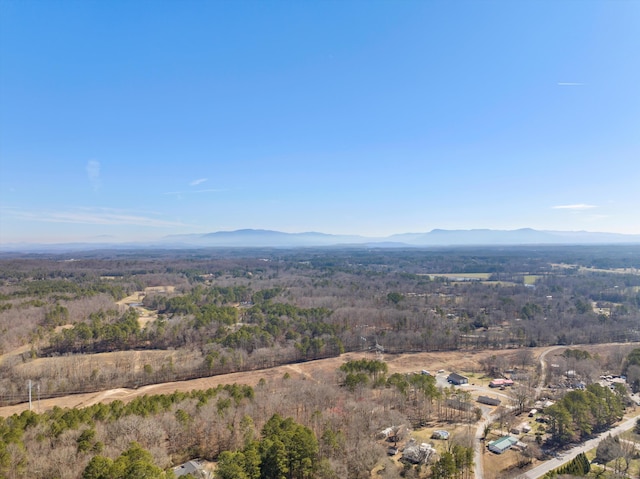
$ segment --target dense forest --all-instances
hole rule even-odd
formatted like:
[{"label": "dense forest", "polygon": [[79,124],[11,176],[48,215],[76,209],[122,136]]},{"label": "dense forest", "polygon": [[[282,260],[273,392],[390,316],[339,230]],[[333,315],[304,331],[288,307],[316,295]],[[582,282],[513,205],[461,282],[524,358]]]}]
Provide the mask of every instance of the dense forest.
[{"label": "dense forest", "polygon": [[[0,353],[28,345],[22,355],[1,362],[0,401],[24,400],[24,385],[28,378],[39,382],[42,396],[221,374],[339,355],[343,352],[382,348],[388,353],[468,349],[495,349],[640,340],[640,246],[584,247],[405,249],[216,250],[132,252],[101,252],[0,258]],[[149,362],[138,372],[115,364],[106,368],[74,363],[73,359],[113,351],[148,351]],[[140,308],[115,302],[139,291],[139,306],[153,313],[153,321],[139,321]],[[57,357],[59,361],[39,361],[25,373],[24,362]]]},{"label": "dense forest", "polygon": [[[602,358],[570,345],[640,340],[640,246],[597,247],[576,247],[417,249],[359,249],[116,251],[47,255],[3,255],[0,265],[0,402],[8,404],[27,401],[27,383],[34,385],[37,398],[225,374],[337,356],[345,352],[371,352],[370,358],[350,361],[319,379],[284,377],[276,381],[261,381],[256,387],[230,385],[204,391],[142,397],[126,404],[118,400],[81,409],[55,409],[38,414],[30,411],[0,420],[0,477],[79,478],[171,477],[171,467],[196,456],[217,463],[217,477],[266,477],[369,478],[374,467],[379,477],[473,477],[471,434],[457,434],[428,465],[407,462],[401,467],[386,457],[379,432],[394,425],[396,442],[411,428],[431,423],[475,424],[484,413],[465,389],[437,386],[432,374],[391,374],[377,355],[432,351],[514,350],[509,356],[491,354],[476,367],[490,377],[501,377],[507,369],[520,368],[525,379],[509,393],[511,407],[496,410],[499,431],[531,406],[537,376],[528,347],[565,345],[545,379],[557,402],[545,411],[548,424],[535,434],[537,446],[558,447],[585,439],[616,422],[630,403],[625,388],[605,388],[594,383],[604,370],[627,374],[633,390],[640,388],[640,354],[625,347]],[[589,384],[565,395],[553,389],[568,386],[567,369]],[[528,453],[532,458],[541,452],[533,443]]]}]

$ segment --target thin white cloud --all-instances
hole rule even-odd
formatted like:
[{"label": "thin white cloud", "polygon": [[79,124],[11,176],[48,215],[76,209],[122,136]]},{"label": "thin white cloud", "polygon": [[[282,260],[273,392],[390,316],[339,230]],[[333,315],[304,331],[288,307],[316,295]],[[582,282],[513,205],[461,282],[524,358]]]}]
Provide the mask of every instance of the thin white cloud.
[{"label": "thin white cloud", "polygon": [[184,195],[188,195],[196,193],[218,193],[228,191],[227,189],[220,189],[210,188],[208,189],[189,190],[185,191],[171,191],[163,193],[163,195],[175,196],[181,199]]},{"label": "thin white cloud", "polygon": [[15,209],[5,210],[8,215],[20,220],[37,222],[58,223],[88,224],[91,225],[130,225],[152,227],[174,227],[191,226],[178,221],[169,221],[137,214],[133,214],[123,211],[119,211],[104,209],[81,209],[62,211],[30,211]]},{"label": "thin white cloud", "polygon": [[582,86],[586,84],[579,82],[578,82],[558,82],[557,85],[560,86]]},{"label": "thin white cloud", "polygon": [[89,181],[95,192],[100,188],[101,184],[100,175],[100,162],[96,160],[89,160],[86,166],[86,170]]},{"label": "thin white cloud", "polygon": [[194,180],[188,184],[191,186],[196,186],[209,180],[207,179],[209,178],[201,178],[199,179]]},{"label": "thin white cloud", "polygon": [[570,205],[560,205],[552,206],[552,209],[559,209],[578,210],[586,210],[596,208],[598,207],[594,205],[584,204],[572,204]]}]

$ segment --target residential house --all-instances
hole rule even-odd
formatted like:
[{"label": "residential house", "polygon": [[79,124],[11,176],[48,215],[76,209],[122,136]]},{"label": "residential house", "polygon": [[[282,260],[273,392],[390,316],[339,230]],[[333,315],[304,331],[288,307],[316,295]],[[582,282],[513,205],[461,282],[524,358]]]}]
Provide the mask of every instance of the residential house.
[{"label": "residential house", "polygon": [[437,454],[434,448],[429,443],[423,443],[419,444],[412,438],[403,450],[402,460],[415,464],[426,463],[430,462]]},{"label": "residential house", "polygon": [[459,385],[468,384],[469,381],[467,377],[460,375],[456,373],[451,373],[447,378],[448,382],[455,385]]},{"label": "residential house", "polygon": [[204,479],[212,479],[212,474],[204,469],[204,463],[198,459],[194,459],[173,468],[173,473],[176,478],[189,474],[194,477]]},{"label": "residential house", "polygon": [[500,378],[502,379],[494,379],[489,383],[489,387],[493,388],[497,388],[502,387],[511,386],[514,384],[513,380],[509,379],[504,379]]},{"label": "residential house", "polygon": [[517,443],[518,441],[517,439],[510,436],[504,436],[494,441],[490,442],[488,446],[489,450],[497,454],[501,454],[503,453]]}]

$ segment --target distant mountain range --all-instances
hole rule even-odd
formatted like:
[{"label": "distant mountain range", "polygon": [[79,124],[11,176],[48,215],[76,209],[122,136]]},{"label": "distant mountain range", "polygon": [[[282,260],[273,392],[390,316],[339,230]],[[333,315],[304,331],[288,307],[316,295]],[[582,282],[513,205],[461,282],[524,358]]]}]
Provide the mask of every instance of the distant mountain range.
[{"label": "distant mountain range", "polygon": [[10,244],[0,245],[0,251],[11,252],[65,251],[107,249],[136,249],[151,248],[174,249],[182,248],[231,247],[265,247],[282,248],[356,246],[385,248],[416,247],[537,245],[631,244],[640,244],[640,235],[630,235],[611,233],[598,233],[582,231],[548,231],[525,228],[514,230],[493,230],[489,229],[449,230],[437,229],[424,233],[409,233],[397,234],[386,237],[369,237],[354,235],[335,235],[316,232],[288,233],[270,230],[248,229],[215,232],[204,234],[171,235],[156,241],[140,243],[117,243],[112,239],[100,238],[100,242],[53,244]]},{"label": "distant mountain range", "polygon": [[180,244],[197,246],[252,247],[300,247],[354,245],[390,247],[414,246],[418,247],[439,246],[509,245],[542,244],[605,244],[640,243],[640,235],[629,235],[610,233],[544,231],[525,228],[514,230],[493,230],[489,229],[449,230],[437,229],[424,233],[408,233],[392,235],[387,237],[369,237],[354,235],[335,235],[315,232],[295,233],[286,233],[270,230],[246,229],[231,231],[225,231],[196,235],[180,235],[164,237],[162,244]]}]

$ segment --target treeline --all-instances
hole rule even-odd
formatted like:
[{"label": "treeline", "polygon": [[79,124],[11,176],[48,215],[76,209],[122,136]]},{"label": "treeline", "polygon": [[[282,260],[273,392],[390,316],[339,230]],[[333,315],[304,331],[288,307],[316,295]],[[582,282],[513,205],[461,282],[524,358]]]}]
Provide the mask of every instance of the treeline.
[{"label": "treeline", "polygon": [[257,440],[253,439],[251,431],[246,431],[245,446],[241,451],[226,451],[221,454],[215,474],[216,479],[250,479],[273,478],[304,479],[313,477],[319,468],[319,443],[312,430],[297,423],[291,418],[283,418],[276,414],[269,419],[262,429],[261,438]]},{"label": "treeline", "polygon": [[[298,359],[313,359],[340,354],[344,349],[338,335],[338,327],[325,321],[332,313],[328,308],[301,308],[291,304],[269,302],[275,290],[260,291],[254,294],[261,297],[261,302],[243,310],[233,306],[217,305],[216,302],[227,303],[218,296],[214,302],[206,302],[212,289],[216,294],[221,288],[198,289],[188,295],[166,299],[163,311],[171,316],[161,317],[147,328],[141,330],[135,309],[130,308],[120,317],[116,311],[91,313],[87,321],[77,323],[71,328],[64,329],[51,337],[50,345],[42,350],[44,355],[74,353],[91,353],[131,349],[196,347],[208,349],[207,345],[214,343],[229,349],[246,351],[249,355],[256,349],[292,345],[299,353]],[[64,310],[56,307],[46,316],[52,319],[63,314]]]},{"label": "treeline", "polygon": [[93,457],[86,466],[82,474],[82,479],[169,479],[174,477],[173,472],[167,473],[154,464],[152,455],[135,442],[115,460],[99,455]]},{"label": "treeline", "polygon": [[[387,373],[379,360],[350,362],[343,370],[379,377],[369,385],[377,388],[373,395],[363,390],[350,391],[322,377],[299,379],[288,375],[268,383],[262,380],[254,387],[235,385],[220,386],[209,390],[138,397],[127,403],[117,400],[80,409],[55,409],[39,414],[29,411],[0,420],[0,477],[44,479],[127,479],[136,477],[132,471],[138,471],[140,477],[162,478],[171,467],[196,457],[218,461],[218,478],[252,478],[293,477],[323,479],[342,477],[369,479],[375,465],[383,466],[385,478],[415,477],[428,466],[398,465],[386,458],[385,450],[375,438],[378,433],[389,426],[410,424],[415,407],[421,407],[427,397],[436,397],[442,408],[432,408],[424,420],[444,420],[447,416],[443,409],[454,410],[451,392],[438,393],[433,377],[425,375],[391,376],[383,380]],[[469,437],[451,438],[446,450],[430,468],[434,477],[472,477],[472,449]]]},{"label": "treeline", "polygon": [[171,297],[155,294],[148,295],[144,298],[143,303],[146,307],[156,310],[162,314],[196,314],[202,306],[211,304],[219,306],[251,301],[253,296],[257,298],[265,295],[272,297],[276,295],[269,296],[266,292],[261,295],[259,293],[252,293],[251,287],[245,286],[228,286],[230,287],[216,286],[206,287],[202,285],[196,284],[188,294]]},{"label": "treeline", "polygon": [[445,451],[440,458],[431,468],[431,479],[468,479],[473,477],[473,460],[474,452],[473,448],[458,444],[454,444],[451,451]]},{"label": "treeline", "polygon": [[[640,318],[640,275],[553,267],[553,263],[574,261],[587,265],[588,253],[607,254],[616,264],[623,253],[615,249],[585,248],[578,253],[568,248],[559,248],[491,250],[487,248],[433,251],[327,251],[263,252],[266,258],[257,259],[258,251],[245,251],[245,257],[231,256],[215,258],[204,255],[185,261],[182,252],[176,252],[173,260],[161,267],[158,258],[165,257],[160,253],[149,253],[148,259],[139,253],[126,262],[119,259],[87,260],[42,265],[66,269],[48,272],[44,280],[19,281],[8,288],[0,288],[0,294],[39,294],[43,291],[70,291],[87,280],[87,290],[103,291],[155,284],[165,278],[180,286],[184,294],[175,295],[149,294],[143,300],[145,305],[170,318],[191,317],[200,329],[210,327],[206,334],[190,334],[188,328],[170,324],[169,333],[155,335],[156,348],[181,347],[203,337],[209,340],[215,336],[219,321],[228,325],[236,320],[243,321],[248,307],[266,302],[292,304],[305,309],[318,306],[331,310],[333,315],[318,320],[334,328],[329,334],[339,340],[347,351],[362,348],[361,336],[370,341],[376,338],[392,352],[473,348],[494,348],[640,340],[637,323]],[[426,273],[462,273],[466,271],[500,274],[499,281],[459,283],[445,278],[430,280]],[[86,274],[87,264],[95,264],[97,269],[122,269],[112,280],[102,280]],[[317,341],[301,345],[303,354],[327,354]],[[230,311],[204,310],[204,305],[235,306],[241,306],[238,319]],[[269,337],[262,337],[255,341],[244,341],[248,348],[268,347]],[[522,279],[525,272],[535,278],[535,285],[524,285]],[[13,259],[11,267],[16,268],[22,264]],[[66,279],[48,279],[58,273]],[[0,302],[0,310],[12,304]],[[547,321],[553,322],[555,328],[547,328]],[[111,291],[116,298],[121,292]],[[403,298],[395,302],[388,298]]]},{"label": "treeline", "polygon": [[45,355],[55,352],[61,354],[70,353],[91,353],[129,349],[140,347],[143,336],[138,320],[138,314],[133,308],[129,308],[125,313],[112,322],[108,320],[119,314],[116,311],[92,313],[88,322],[82,322],[75,324],[72,328],[62,329],[59,333],[52,335],[50,346],[43,351]]},{"label": "treeline", "polygon": [[83,297],[89,297],[101,293],[106,293],[111,295],[116,301],[121,299],[127,295],[123,285],[106,281],[94,280],[90,278],[75,278],[74,280],[54,279],[48,279],[27,281],[21,282],[19,287],[9,293],[3,293],[0,299],[5,300],[16,298],[33,297],[37,298],[54,297],[54,299],[75,299]]},{"label": "treeline", "polygon": [[571,462],[544,475],[544,479],[553,479],[565,475],[580,477],[585,477],[591,469],[590,461],[589,460],[584,453],[579,453]]},{"label": "treeline", "polygon": [[[160,472],[149,465],[165,470],[195,457],[220,461],[220,473],[227,471],[229,477],[311,477],[317,479],[334,479],[338,477],[369,479],[374,465],[381,464],[386,468],[385,479],[399,479],[403,470],[386,458],[385,449],[374,439],[377,433],[390,425],[406,424],[407,418],[395,410],[392,391],[383,387],[376,395],[357,397],[328,381],[305,380],[287,376],[270,382],[260,381],[256,387],[232,385],[202,391],[140,397],[126,404],[118,400],[81,409],[56,409],[40,414],[29,411],[0,420],[0,477],[44,479],[76,479],[82,476],[107,479],[132,476],[117,476],[119,465],[127,464],[133,448],[151,477]],[[152,461],[143,451],[149,451]]]},{"label": "treeline", "polygon": [[586,390],[578,390],[570,391],[560,400],[553,405],[545,409],[545,413],[549,418],[549,424],[550,442],[556,445],[563,445],[584,440],[595,434],[609,429],[615,422],[620,420],[624,413],[624,399],[626,392],[623,386],[615,391],[595,383],[587,386]]},{"label": "treeline", "polygon": [[[193,419],[188,411],[193,408],[207,410],[212,406],[222,417],[227,410],[237,408],[254,400],[255,390],[249,386],[232,384],[205,390],[139,397],[126,404],[118,400],[108,404],[100,403],[81,409],[63,409],[55,407],[50,411],[40,414],[28,410],[5,419],[0,416],[0,477],[32,477],[45,478],[62,477],[77,478],[87,464],[84,477],[97,479],[155,477],[163,477],[155,464],[166,467],[169,459],[165,452],[158,451],[158,433],[171,436],[172,427],[179,435],[180,424],[190,423]],[[49,449],[54,456],[63,450],[68,462],[56,467],[67,467],[72,471],[37,469],[46,462],[47,454],[42,454],[42,449]],[[145,469],[132,468],[139,472],[148,468],[154,476],[122,474],[136,458],[143,459]],[[173,453],[188,454],[193,442],[178,444],[174,437]],[[154,460],[137,445],[129,447],[131,442],[139,442],[146,448],[154,452]],[[154,420],[158,431],[154,432],[149,429],[152,421],[143,426],[142,419]],[[111,461],[104,453],[121,456]],[[200,432],[195,441],[203,440],[203,436]],[[157,420],[165,416],[164,426]],[[103,475],[91,476],[99,470]],[[138,427],[137,431],[131,431],[130,427]]]},{"label": "treeline", "polygon": [[[5,352],[30,342],[32,347],[24,362],[39,354],[49,356],[129,350],[165,350],[167,357],[149,364],[148,372],[100,381],[101,388],[269,367],[285,363],[335,356],[343,352],[382,349],[389,353],[475,349],[496,349],[640,340],[640,275],[581,270],[590,252],[612,258],[612,265],[629,252],[611,248],[586,248],[576,252],[570,248],[465,248],[434,250],[256,250],[169,252],[85,253],[71,262],[63,255],[39,260],[0,260],[0,349]],[[148,292],[143,300],[144,306],[158,312],[158,319],[137,330],[132,319],[120,312],[96,322],[93,316],[114,306],[104,304],[114,297],[105,292],[88,297],[75,295],[108,290],[117,296],[156,285],[174,285],[175,293]],[[469,271],[495,275],[500,281],[459,281],[431,275]],[[194,352],[193,362],[172,367],[165,363],[175,350]],[[14,378],[10,362],[3,362],[3,378]],[[15,394],[17,387],[0,380],[6,393]],[[73,324],[72,328],[52,334],[52,329]],[[31,292],[34,296],[11,296]]]}]

